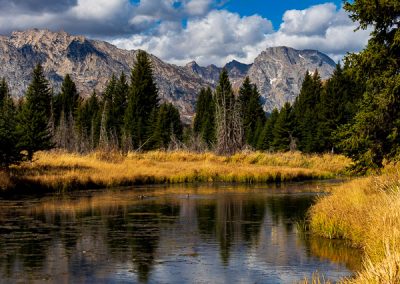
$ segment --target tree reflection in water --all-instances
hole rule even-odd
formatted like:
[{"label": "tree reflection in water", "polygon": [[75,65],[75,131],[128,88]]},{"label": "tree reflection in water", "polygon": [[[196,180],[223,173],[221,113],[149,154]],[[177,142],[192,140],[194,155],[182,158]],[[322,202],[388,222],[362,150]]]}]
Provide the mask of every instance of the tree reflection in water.
[{"label": "tree reflection in water", "polygon": [[[162,281],[175,282],[184,279],[191,281],[201,280],[205,277],[210,281],[219,277],[234,277],[235,273],[249,275],[247,280],[252,282],[265,278],[269,270],[276,271],[278,267],[293,267],[293,279],[301,278],[313,268],[326,267],[337,272],[339,266],[348,265],[352,270],[360,267],[346,246],[328,244],[298,233],[294,225],[296,220],[303,218],[313,199],[313,195],[275,190],[232,187],[169,188],[155,188],[143,189],[147,198],[139,199],[137,190],[116,190],[104,192],[77,193],[63,196],[52,196],[28,199],[23,202],[8,200],[0,202],[0,278],[12,282],[25,280],[32,281],[46,279],[51,282],[107,282],[111,281],[146,282]],[[345,268],[341,268],[341,276],[349,273]],[[278,273],[275,279],[284,279]],[[329,261],[335,262],[336,266],[330,266]]]}]

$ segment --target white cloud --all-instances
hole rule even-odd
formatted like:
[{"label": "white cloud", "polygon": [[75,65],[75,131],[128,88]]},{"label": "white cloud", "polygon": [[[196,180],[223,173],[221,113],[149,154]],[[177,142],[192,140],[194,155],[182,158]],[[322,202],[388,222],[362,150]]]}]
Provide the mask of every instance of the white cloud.
[{"label": "white cloud", "polygon": [[358,24],[352,22],[343,8],[338,9],[332,2],[327,4],[317,5],[304,10],[289,10],[284,14],[282,23],[278,31],[273,31],[270,21],[257,15],[246,17],[240,17],[240,15],[223,10],[213,10],[203,17],[198,17],[188,20],[186,28],[166,22],[161,24],[153,34],[136,34],[128,38],[123,38],[112,41],[117,46],[128,49],[144,49],[167,61],[181,65],[195,59],[200,65],[216,64],[221,66],[233,59],[247,63],[251,63],[258,54],[267,47],[284,45],[299,49],[316,49],[327,54],[337,61],[341,59],[348,52],[358,51],[364,47],[369,37],[370,31],[362,31],[354,32]]},{"label": "white cloud", "polygon": [[120,12],[127,11],[124,9],[129,7],[129,2],[126,0],[78,0],[77,5],[72,7],[69,13],[71,16],[75,16],[78,19],[86,19],[101,20],[106,21],[112,19],[117,15],[122,13]]},{"label": "white cloud", "polygon": [[269,20],[258,15],[244,16],[221,9],[219,5],[224,0],[142,0],[135,5],[129,0],[62,0],[58,1],[42,0],[38,5],[36,0],[0,0],[3,8],[0,12],[0,33],[5,34],[17,29],[38,28],[46,28],[54,30],[64,30],[71,33],[109,40],[120,47],[131,49],[144,49],[169,62],[181,64],[194,60],[203,65],[212,64],[222,65],[233,59],[248,63],[252,62],[257,55],[268,46],[285,45],[300,49],[317,49],[329,55],[336,60],[341,59],[346,52],[358,51],[364,47],[369,37],[369,31],[353,32],[357,25],[352,22],[345,11],[331,3],[316,5],[304,10],[288,10],[284,15],[279,30],[274,31]]},{"label": "white cloud", "polygon": [[165,60],[179,64],[184,64],[191,60],[195,60],[202,64],[216,64],[221,65],[225,64],[227,60],[235,58],[243,60],[249,60],[245,47],[250,46],[264,40],[265,34],[272,33],[272,23],[268,20],[256,15],[248,17],[241,17],[237,14],[222,10],[212,10],[206,17],[193,19],[188,21],[186,28],[167,30],[162,22],[159,29],[163,31],[156,35],[135,35],[130,38],[114,40],[113,43],[121,47],[129,49],[139,48],[147,50]]},{"label": "white cloud", "polygon": [[292,10],[288,11],[284,14],[283,21],[278,31],[272,34],[266,36],[266,40],[264,42],[265,46],[279,46],[283,45],[293,47],[299,49],[316,49],[329,55],[336,61],[341,60],[347,52],[356,52],[361,50],[367,43],[371,30],[360,30],[356,32],[357,24],[353,22],[342,8],[337,10],[335,4],[326,4],[314,6],[302,11]]},{"label": "white cloud", "polygon": [[190,0],[192,1],[187,1],[185,5],[184,6],[186,11],[188,15],[197,16],[203,15],[207,13],[209,10],[211,6],[213,1],[211,0]]}]

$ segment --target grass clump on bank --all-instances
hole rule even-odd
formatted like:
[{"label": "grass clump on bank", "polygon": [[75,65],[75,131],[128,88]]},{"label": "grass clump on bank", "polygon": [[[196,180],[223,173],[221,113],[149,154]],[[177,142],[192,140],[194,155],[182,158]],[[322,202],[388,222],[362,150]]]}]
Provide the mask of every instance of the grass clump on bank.
[{"label": "grass clump on bank", "polygon": [[143,184],[181,183],[200,182],[225,182],[248,183],[279,182],[315,179],[333,178],[350,164],[350,160],[342,156],[334,155],[305,155],[298,153],[276,153],[272,154],[257,152],[241,153],[228,157],[207,153],[198,154],[181,151],[172,152],[156,151],[144,153],[131,153],[124,155],[114,152],[109,153],[97,152],[85,155],[74,154],[56,151],[36,153],[33,163],[24,163],[11,169],[12,179],[18,182],[58,190],[66,190],[74,188],[83,188],[108,187]]},{"label": "grass clump on bank", "polygon": [[321,198],[310,210],[310,227],[313,233],[329,238],[341,238],[350,240],[354,245],[363,249],[365,253],[364,262],[364,269],[356,275],[355,279],[345,279],[343,283],[400,283],[400,167],[391,165],[386,167],[382,175],[378,177],[371,177],[355,180],[334,190],[332,195]]}]

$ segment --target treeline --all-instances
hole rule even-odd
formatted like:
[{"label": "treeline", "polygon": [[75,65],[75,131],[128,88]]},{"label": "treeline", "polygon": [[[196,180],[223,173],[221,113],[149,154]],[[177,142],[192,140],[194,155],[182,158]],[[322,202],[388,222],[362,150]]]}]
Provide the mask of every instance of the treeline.
[{"label": "treeline", "polygon": [[139,52],[129,79],[123,74],[111,78],[102,94],[93,93],[89,99],[81,100],[75,85],[68,74],[64,79],[60,94],[53,95],[40,65],[36,67],[24,100],[16,105],[12,100],[5,80],[0,81],[0,155],[2,167],[26,159],[31,160],[35,151],[59,147],[70,151],[85,152],[100,148],[108,150],[115,149],[125,152],[158,149],[174,149],[181,148],[197,151],[211,150],[223,155],[229,155],[246,148],[267,151],[282,151],[297,150],[307,153],[319,153],[328,152],[343,153],[354,160],[354,170],[362,173],[369,169],[378,169],[387,161],[397,161],[400,157],[400,50],[399,13],[396,1],[377,1],[379,9],[356,0],[344,6],[353,19],[360,23],[360,28],[374,27],[366,49],[359,53],[347,55],[343,67],[338,64],[330,80],[322,81],[316,69],[313,73],[307,72],[299,95],[293,104],[286,103],[283,108],[266,115],[263,110],[257,87],[246,77],[237,96],[233,92],[226,69],[222,71],[216,89],[202,89],[199,93],[193,125],[183,126],[178,111],[172,104],[160,103],[156,84],[153,80],[151,64],[145,52]]},{"label": "treeline", "polygon": [[2,79],[0,83],[0,149],[1,167],[6,167],[11,164],[24,160],[32,160],[35,151],[51,149],[55,147],[77,152],[87,152],[97,149],[110,150],[114,149],[126,151],[137,150],[147,150],[159,148],[168,148],[173,142],[178,143],[182,140],[183,128],[178,109],[169,103],[160,103],[156,85],[153,80],[152,68],[148,57],[145,52],[140,51],[137,56],[136,64],[131,73],[130,82],[124,73],[118,77],[112,76],[102,94],[93,93],[88,99],[84,100],[80,97],[75,84],[69,75],[65,75],[60,92],[54,96],[48,82],[44,75],[42,66],[38,64],[33,71],[31,82],[26,92],[24,99],[16,103],[12,100],[6,80]]},{"label": "treeline", "polygon": [[[341,126],[350,122],[357,112],[357,106],[362,96],[364,85],[353,76],[349,67],[342,68],[338,63],[333,75],[329,80],[322,82],[317,70],[311,74],[307,72],[299,95],[293,104],[286,103],[281,110],[275,109],[268,116],[263,111],[259,93],[256,86],[252,84],[248,77],[244,81],[236,99],[232,96],[232,100],[237,100],[239,119],[242,129],[243,142],[241,145],[255,150],[272,151],[292,151],[297,150],[308,153],[338,152],[342,150],[338,145],[340,141],[337,131]],[[219,124],[216,110],[221,103],[219,98],[222,89],[227,93],[231,92],[229,81],[224,70],[215,94],[209,89],[204,89],[200,92],[197,104],[197,112],[194,121],[193,130],[210,149],[219,148],[220,141]]]},{"label": "treeline", "polygon": [[[371,28],[372,32],[366,48],[357,54],[350,54],[345,57],[343,69],[339,64],[330,80],[322,82],[316,70],[313,74],[307,73],[299,95],[293,105],[286,103],[281,110],[274,110],[266,119],[259,110],[256,88],[253,93],[246,81],[240,90],[239,98],[245,142],[255,149],[274,151],[298,150],[308,153],[335,152],[344,154],[354,160],[353,171],[360,173],[381,168],[387,162],[397,162],[400,158],[400,24],[400,7],[397,0],[378,0],[371,4],[356,0],[351,2],[345,1],[344,9],[348,11],[352,20],[357,21],[361,29]],[[206,113],[203,108],[212,109],[214,103],[210,103],[210,90],[203,90],[199,99],[197,116],[195,121],[194,130],[209,146],[219,145],[219,122],[212,123],[213,116]],[[220,81],[220,89],[224,88]],[[243,93],[247,94],[243,101]]]}]

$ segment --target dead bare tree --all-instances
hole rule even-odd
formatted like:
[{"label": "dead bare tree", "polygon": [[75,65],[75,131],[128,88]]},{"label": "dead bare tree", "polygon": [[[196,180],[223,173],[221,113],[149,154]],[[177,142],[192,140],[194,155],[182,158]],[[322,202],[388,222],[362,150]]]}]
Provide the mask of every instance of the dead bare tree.
[{"label": "dead bare tree", "polygon": [[240,108],[234,95],[232,89],[226,70],[225,69],[221,72],[219,84],[215,93],[216,109],[216,131],[217,137],[216,150],[217,154],[224,155],[231,155],[243,148],[243,129],[240,112]]}]

